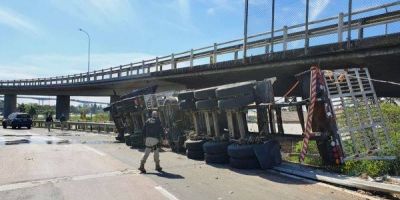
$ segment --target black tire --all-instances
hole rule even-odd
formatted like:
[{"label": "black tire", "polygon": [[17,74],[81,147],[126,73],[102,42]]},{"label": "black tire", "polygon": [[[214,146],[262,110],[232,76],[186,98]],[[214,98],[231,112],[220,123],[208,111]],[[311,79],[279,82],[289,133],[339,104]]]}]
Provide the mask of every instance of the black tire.
[{"label": "black tire", "polygon": [[199,151],[203,152],[203,144],[207,141],[203,140],[190,140],[190,139],[185,141],[185,148],[190,151]]},{"label": "black tire", "polygon": [[28,124],[27,129],[31,129],[31,125],[29,125]]},{"label": "black tire", "polygon": [[257,159],[256,158],[246,159],[242,159],[230,158],[230,165],[232,168],[241,169],[259,169],[260,167],[260,166]]},{"label": "black tire", "polygon": [[207,88],[199,90],[194,91],[194,95],[195,99],[202,100],[214,99],[216,98],[216,94],[215,92],[217,88],[215,87],[211,88]]},{"label": "black tire", "polygon": [[183,91],[185,92],[180,92],[178,95],[178,100],[181,101],[185,100],[188,101],[193,101],[194,99],[194,92],[192,91]]},{"label": "black tire", "polygon": [[210,141],[203,144],[203,149],[204,153],[211,154],[227,154],[227,150],[229,143],[230,142],[216,142]]},{"label": "black tire", "polygon": [[204,152],[202,151],[198,151],[188,150],[187,149],[186,154],[189,159],[198,160],[204,160]]},{"label": "black tire", "polygon": [[228,153],[228,154],[231,158],[240,159],[244,159],[255,158],[256,156],[253,147],[253,145],[246,145],[230,144],[227,149]]},{"label": "black tire", "polygon": [[216,100],[198,100],[200,101],[196,101],[195,105],[198,110],[211,110],[218,109],[218,101]]},{"label": "black tire", "polygon": [[242,82],[230,84],[223,86],[219,87],[216,91],[216,97],[219,99],[230,98],[238,96],[241,96],[245,94],[253,94],[254,92],[254,88],[256,81],[245,81],[247,82]]},{"label": "black tire", "polygon": [[129,134],[125,134],[124,136],[125,144],[129,146],[131,146],[131,139]]},{"label": "black tire", "polygon": [[3,128],[6,129],[7,129],[7,125],[3,125]]},{"label": "black tire", "polygon": [[247,94],[249,95],[241,96],[229,99],[218,100],[218,108],[222,110],[226,110],[233,109],[241,108],[250,104],[254,102],[254,98],[253,94]]},{"label": "black tire", "polygon": [[191,110],[195,110],[196,107],[194,102],[193,101],[183,100],[179,102],[179,106],[180,110],[186,111],[189,110],[189,111]]},{"label": "black tire", "polygon": [[205,160],[207,164],[225,164],[229,163],[229,156],[225,153],[223,154],[204,154]]},{"label": "black tire", "polygon": [[280,150],[280,146],[278,141],[274,140],[271,140],[264,143],[265,144],[254,145],[254,151],[256,155],[260,165],[262,169],[270,169],[277,165],[281,164],[282,160]]}]

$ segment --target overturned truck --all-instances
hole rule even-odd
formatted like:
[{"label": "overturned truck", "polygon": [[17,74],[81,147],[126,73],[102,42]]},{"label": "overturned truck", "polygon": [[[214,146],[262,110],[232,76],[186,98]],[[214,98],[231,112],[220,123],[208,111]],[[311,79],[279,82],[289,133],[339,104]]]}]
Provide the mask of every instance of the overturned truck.
[{"label": "overturned truck", "polygon": [[[368,70],[364,68],[355,68],[343,70],[321,70],[315,66],[309,70],[296,75],[297,81],[283,97],[278,98],[274,96],[273,85],[276,78],[270,77],[260,81],[254,80],[217,86],[195,90],[169,91],[155,94],[156,86],[134,91],[108,107],[117,128],[118,133],[117,140],[122,141],[134,148],[142,148],[144,139],[141,130],[146,119],[151,111],[156,110],[160,113],[160,119],[165,130],[162,145],[169,147],[176,152],[185,152],[189,159],[204,160],[210,164],[221,164],[228,163],[235,168],[260,168],[267,169],[282,163],[281,150],[281,142],[286,138],[296,138],[303,141],[302,151],[299,156],[300,161],[304,160],[310,140],[315,140],[324,165],[339,165],[350,159],[391,159],[395,157],[383,153],[386,148],[391,145],[379,105]],[[282,109],[295,110],[301,127],[299,133],[294,135],[286,133],[282,117]],[[301,98],[288,98],[295,89],[301,94]]]}]

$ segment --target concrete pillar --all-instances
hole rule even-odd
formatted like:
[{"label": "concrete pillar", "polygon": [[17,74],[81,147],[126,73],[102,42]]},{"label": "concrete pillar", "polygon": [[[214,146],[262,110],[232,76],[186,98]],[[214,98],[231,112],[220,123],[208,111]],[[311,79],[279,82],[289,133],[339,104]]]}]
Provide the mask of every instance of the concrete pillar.
[{"label": "concrete pillar", "polygon": [[59,119],[63,113],[66,118],[67,120],[69,119],[70,109],[70,96],[64,95],[57,95],[56,104],[56,119]]},{"label": "concrete pillar", "polygon": [[4,107],[3,116],[4,118],[8,117],[8,115],[16,111],[17,101],[17,96],[14,94],[5,94],[4,97]]}]

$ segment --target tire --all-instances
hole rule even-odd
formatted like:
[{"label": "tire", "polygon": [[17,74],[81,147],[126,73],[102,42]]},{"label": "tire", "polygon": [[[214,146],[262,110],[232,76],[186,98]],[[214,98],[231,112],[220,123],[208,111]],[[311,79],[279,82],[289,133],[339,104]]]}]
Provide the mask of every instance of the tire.
[{"label": "tire", "polygon": [[125,134],[124,137],[125,143],[127,146],[131,146],[131,139],[129,134]]},{"label": "tire", "polygon": [[199,100],[203,100],[214,99],[216,98],[216,89],[218,88],[214,87],[212,88],[207,88],[199,90],[194,91],[194,95],[195,99]]},{"label": "tire", "polygon": [[195,105],[198,110],[211,110],[218,109],[218,101],[216,100],[198,100],[200,101],[196,101]]},{"label": "tire", "polygon": [[186,154],[189,159],[198,160],[204,160],[204,152],[202,151],[198,151],[188,150],[187,149]]},{"label": "tire", "polygon": [[3,128],[6,129],[7,129],[7,125],[3,125]]},{"label": "tire", "polygon": [[31,126],[29,125],[28,124],[27,129],[31,129]]},{"label": "tire", "polygon": [[225,164],[229,163],[229,156],[225,153],[221,154],[204,154],[205,160],[207,164]]},{"label": "tire", "polygon": [[242,159],[230,158],[230,165],[232,168],[241,169],[259,169],[260,167],[260,166],[257,159],[256,158],[246,159]]},{"label": "tire", "polygon": [[265,144],[254,145],[254,151],[256,155],[260,165],[262,169],[270,169],[277,165],[281,164],[282,160],[280,150],[280,146],[278,141],[274,140],[271,140],[264,143]]},{"label": "tire", "polygon": [[216,142],[210,141],[203,144],[203,149],[204,153],[211,154],[227,154],[227,149],[229,145],[229,142]]},{"label": "tire", "polygon": [[218,108],[222,110],[236,109],[239,108],[246,106],[254,102],[254,98],[253,94],[248,94],[250,95],[241,96],[229,99],[218,100]]},{"label": "tire", "polygon": [[256,156],[253,147],[253,145],[246,145],[230,144],[227,149],[228,153],[228,154],[231,158],[240,159],[244,159],[255,158]]},{"label": "tire", "polygon": [[190,139],[185,141],[185,146],[188,151],[199,151],[203,152],[203,144],[207,141],[203,140],[190,140]]},{"label": "tire", "polygon": [[242,96],[244,94],[253,94],[254,92],[254,88],[256,81],[247,81],[245,82],[241,82],[227,85],[219,87],[216,91],[216,97],[219,99],[230,98],[238,96]]},{"label": "tire", "polygon": [[183,91],[185,92],[180,92],[178,95],[178,100],[181,101],[185,100],[188,101],[193,101],[194,99],[194,92],[192,91]]},{"label": "tire", "polygon": [[179,102],[179,106],[180,110],[186,111],[189,110],[189,111],[191,110],[195,110],[196,107],[194,102],[193,101],[183,100]]},{"label": "tire", "polygon": [[16,129],[16,126],[12,126],[12,129]]}]

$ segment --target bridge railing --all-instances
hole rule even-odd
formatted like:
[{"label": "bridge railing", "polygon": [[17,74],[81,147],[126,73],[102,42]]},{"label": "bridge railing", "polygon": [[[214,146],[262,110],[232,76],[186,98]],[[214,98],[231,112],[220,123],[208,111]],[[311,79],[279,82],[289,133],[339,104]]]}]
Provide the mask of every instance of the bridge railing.
[{"label": "bridge railing", "polygon": [[[82,122],[66,121],[64,126],[66,130],[81,131],[89,132],[106,133],[114,133],[116,132],[116,128],[114,123],[102,123],[86,122]],[[33,120],[33,127],[42,128],[46,128],[46,122],[43,120]],[[61,127],[61,122],[57,121],[53,122],[51,122],[51,128],[60,129]]]},{"label": "bridge railing", "polygon": [[[349,31],[352,32],[357,31],[359,40],[364,39],[364,30],[371,27],[376,27],[400,21],[400,11],[399,9],[400,1],[394,2],[385,4],[356,11],[350,13],[352,20],[348,22],[349,13],[340,13],[336,16],[295,25],[289,26],[285,26],[272,32],[266,32],[248,36],[247,40],[246,49],[244,49],[244,38],[218,43],[208,46],[179,53],[175,53],[165,56],[128,64],[72,75],[33,79],[0,81],[0,87],[40,87],[42,86],[83,84],[108,81],[115,79],[129,79],[150,76],[150,72],[155,72],[175,69],[185,67],[193,67],[200,64],[214,64],[220,60],[225,60],[221,57],[234,57],[230,60],[239,60],[246,61],[243,56],[239,57],[245,51],[253,51],[257,54],[268,54],[273,53],[271,47],[277,47],[274,51],[281,51],[285,52],[291,48],[304,48],[306,56],[309,45],[309,40],[321,38],[321,36],[336,35],[337,39],[329,42],[333,43],[337,43],[341,49],[344,41],[343,34]],[[304,45],[299,45],[292,47],[287,45],[297,41],[304,42]],[[377,11],[382,11],[382,14],[375,15],[371,14]],[[386,30],[379,35],[387,34],[387,29]],[[388,8],[392,8],[393,11],[387,12]],[[306,26],[309,27],[306,35]],[[321,41],[318,43],[323,43],[327,41]],[[351,48],[350,45],[345,48]]]}]

